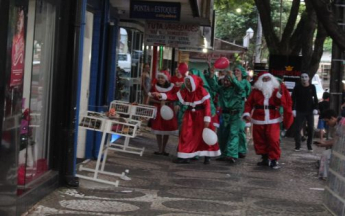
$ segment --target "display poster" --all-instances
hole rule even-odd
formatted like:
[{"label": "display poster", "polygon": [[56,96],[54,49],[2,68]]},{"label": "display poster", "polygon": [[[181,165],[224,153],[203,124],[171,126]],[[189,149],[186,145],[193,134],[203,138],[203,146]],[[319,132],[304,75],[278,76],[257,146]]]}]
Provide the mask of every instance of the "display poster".
[{"label": "display poster", "polygon": [[20,8],[16,8],[16,17],[15,24],[16,24],[15,28],[15,32],[12,39],[11,65],[10,87],[21,85],[23,83],[24,67],[25,42],[25,14],[24,9]]},{"label": "display poster", "polygon": [[147,1],[131,0],[130,3],[130,18],[137,19],[148,19],[163,20],[176,21],[180,21],[181,7],[181,3],[177,2],[167,2],[151,1]]},{"label": "display poster", "polygon": [[190,24],[167,22],[159,22],[147,21],[145,27],[145,33],[144,42],[146,45],[153,46],[161,45],[178,48],[180,47],[187,48],[202,48],[204,45],[204,39],[203,34],[199,25],[195,24]]},{"label": "display poster", "polygon": [[283,80],[289,91],[292,91],[296,84],[296,83],[300,81],[301,70],[302,60],[302,56],[292,56],[274,55],[270,55],[269,62],[269,72],[273,75]]},{"label": "display poster", "polygon": [[200,52],[189,52],[189,57],[191,61],[197,61],[199,60],[204,62],[209,60],[212,62],[213,62],[221,57],[226,57],[230,62],[234,60],[234,55],[233,53],[219,52],[213,51],[211,52],[204,53]]}]

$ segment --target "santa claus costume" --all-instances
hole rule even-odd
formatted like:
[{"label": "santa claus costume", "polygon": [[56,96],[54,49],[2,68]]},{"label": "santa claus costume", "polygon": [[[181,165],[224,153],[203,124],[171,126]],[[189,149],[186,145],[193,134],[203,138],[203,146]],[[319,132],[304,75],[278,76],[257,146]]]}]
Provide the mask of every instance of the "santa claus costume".
[{"label": "santa claus costume", "polygon": [[189,163],[189,159],[198,156],[205,156],[204,164],[209,164],[210,162],[209,158],[221,155],[218,143],[214,145],[208,145],[204,142],[202,137],[203,129],[206,127],[212,130],[215,129],[213,124],[210,125],[211,119],[210,95],[203,87],[203,82],[200,77],[194,75],[190,75],[185,78],[184,84],[187,87],[180,90],[177,94],[163,93],[161,95],[161,100],[168,100],[172,101],[177,100],[182,104],[188,106],[188,107],[184,114],[183,121],[179,137],[178,152],[177,154],[178,158],[175,162],[180,163]]},{"label": "santa claus costume", "polygon": [[[151,125],[151,131],[156,134],[159,151],[154,153],[157,155],[163,155],[168,156],[169,154],[165,152],[165,147],[168,141],[170,135],[177,135],[178,131],[177,118],[174,111],[174,115],[172,119],[168,120],[163,119],[161,115],[161,108],[164,104],[169,107],[173,110],[173,103],[169,102],[164,102],[160,101],[158,97],[154,97],[150,100],[157,109],[157,113],[155,119],[152,120]],[[178,90],[170,80],[171,77],[168,71],[162,71],[157,73],[157,79],[152,87],[149,95],[152,96],[151,92],[168,93],[175,94]]]},{"label": "santa claus costume", "polygon": [[245,108],[243,116],[246,120],[251,120],[253,127],[253,135],[254,147],[257,154],[262,156],[262,161],[258,163],[258,165],[269,166],[274,169],[279,169],[278,162],[281,154],[280,145],[280,123],[283,119],[280,114],[279,109],[281,105],[284,109],[284,125],[287,130],[290,127],[293,121],[293,117],[291,107],[291,97],[285,87],[281,86],[278,80],[272,75],[266,72],[263,72],[258,75],[258,78],[254,85],[254,88],[245,104]]}]

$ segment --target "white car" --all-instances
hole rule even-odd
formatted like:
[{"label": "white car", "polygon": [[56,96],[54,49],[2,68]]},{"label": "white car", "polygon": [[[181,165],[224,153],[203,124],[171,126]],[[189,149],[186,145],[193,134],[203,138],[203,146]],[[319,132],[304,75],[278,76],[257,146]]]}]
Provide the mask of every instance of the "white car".
[{"label": "white car", "polygon": [[118,66],[126,72],[128,73],[131,72],[131,55],[129,54],[123,53],[119,53],[118,56]]}]

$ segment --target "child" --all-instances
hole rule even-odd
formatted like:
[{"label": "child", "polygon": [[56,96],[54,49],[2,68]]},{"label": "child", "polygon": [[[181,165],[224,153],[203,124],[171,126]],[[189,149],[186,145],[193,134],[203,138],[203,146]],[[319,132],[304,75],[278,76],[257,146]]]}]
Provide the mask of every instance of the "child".
[{"label": "child", "polygon": [[186,76],[184,81],[185,87],[175,94],[171,92],[165,93],[152,93],[152,95],[161,99],[162,100],[168,100],[172,101],[179,100],[180,103],[188,107],[184,114],[179,139],[177,158],[174,162],[177,163],[190,163],[190,159],[196,156],[205,156],[204,164],[210,164],[210,157],[216,157],[220,155],[218,143],[214,145],[208,145],[203,141],[202,134],[205,127],[214,130],[214,126],[210,124],[211,120],[210,95],[203,87],[203,83],[200,77],[194,75]]},{"label": "child", "polygon": [[319,111],[319,116],[318,125],[317,127],[320,131],[320,139],[323,140],[324,140],[324,135],[326,131],[324,130],[327,130],[327,126],[324,121],[323,118],[322,114],[325,110],[329,109],[330,105],[329,101],[330,95],[328,92],[324,92],[322,97],[323,101],[318,103]]},{"label": "child", "polygon": [[[178,130],[177,121],[176,115],[170,120],[165,120],[161,117],[160,112],[160,108],[164,105],[166,105],[173,109],[173,104],[168,102],[159,101],[159,98],[154,97],[149,100],[153,102],[155,107],[157,107],[157,113],[156,118],[152,120],[151,126],[152,132],[156,135],[158,147],[158,151],[154,152],[154,154],[167,156],[170,154],[165,151],[166,145],[169,139],[169,135],[177,134]],[[149,94],[150,97],[152,92],[167,93],[171,93],[175,94],[178,89],[173,85],[175,84],[170,83],[170,75],[168,71],[162,71],[157,73],[157,79],[156,83],[152,88]]]}]

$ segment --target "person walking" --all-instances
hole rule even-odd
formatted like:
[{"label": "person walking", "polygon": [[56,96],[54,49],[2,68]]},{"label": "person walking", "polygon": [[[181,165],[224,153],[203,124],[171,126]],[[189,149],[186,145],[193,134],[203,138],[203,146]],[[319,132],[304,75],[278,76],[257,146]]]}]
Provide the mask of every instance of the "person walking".
[{"label": "person walking", "polygon": [[223,85],[220,86],[214,79],[214,70],[211,70],[210,76],[208,80],[212,91],[218,92],[218,104],[221,109],[221,115],[222,119],[218,133],[219,140],[219,144],[221,149],[221,157],[216,160],[223,161],[228,161],[231,163],[235,163],[238,158],[246,154],[247,149],[245,143],[240,142],[240,134],[242,127],[244,128],[243,122],[241,116],[243,109],[243,102],[242,95],[243,97],[244,88],[240,82],[236,78],[234,74],[230,70],[228,73],[223,79]]},{"label": "person walking", "polygon": [[280,123],[282,120],[279,110],[280,106],[283,106],[284,110],[284,126],[287,130],[291,126],[293,119],[291,107],[291,99],[290,94],[281,87],[279,81],[272,75],[267,72],[261,72],[258,76],[258,78],[254,85],[254,88],[250,94],[245,104],[244,114],[242,116],[246,121],[250,121],[253,125],[253,141],[256,154],[261,155],[262,161],[256,164],[262,166],[268,166],[274,169],[279,169],[278,161],[281,155],[280,142]]},{"label": "person walking", "polygon": [[214,127],[211,123],[210,125],[211,119],[210,94],[203,88],[203,82],[200,77],[193,75],[187,75],[184,81],[185,88],[181,89],[175,94],[171,92],[163,93],[156,92],[151,95],[158,98],[161,100],[166,100],[173,101],[177,100],[182,104],[188,106],[187,110],[185,111],[179,137],[177,159],[172,162],[177,163],[190,163],[190,159],[196,156],[205,156],[204,164],[210,164],[210,157],[216,157],[220,155],[218,142],[213,145],[208,145],[203,141],[202,135],[204,128],[208,128],[214,131]]},{"label": "person walking", "polygon": [[306,73],[301,73],[301,84],[295,86],[292,93],[293,108],[292,108],[295,119],[295,129],[296,129],[294,138],[295,142],[295,151],[300,151],[301,147],[301,130],[303,126],[303,123],[306,119],[307,125],[307,133],[308,137],[307,142],[307,147],[310,152],[313,152],[312,143],[313,136],[314,132],[314,115],[318,115],[318,100],[316,92],[316,89],[314,85],[310,83],[309,75]]},{"label": "person walking", "polygon": [[148,104],[149,100],[148,93],[150,92],[151,86],[150,69],[150,65],[147,63],[145,63],[143,67],[143,70],[141,76],[141,85],[142,89],[143,99],[142,103],[144,104]]}]

